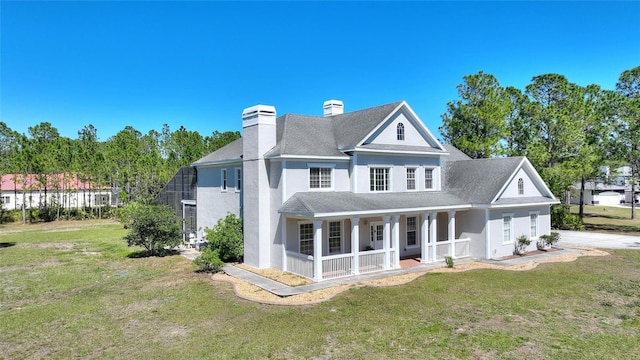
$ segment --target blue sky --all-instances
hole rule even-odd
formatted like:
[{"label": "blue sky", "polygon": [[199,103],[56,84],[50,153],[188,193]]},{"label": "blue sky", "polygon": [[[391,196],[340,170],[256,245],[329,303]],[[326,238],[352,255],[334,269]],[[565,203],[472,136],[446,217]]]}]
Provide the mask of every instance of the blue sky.
[{"label": "blue sky", "polygon": [[346,112],[405,99],[435,134],[448,101],[457,99],[456,87],[465,75],[483,71],[495,75],[503,86],[511,85],[523,89],[535,75],[558,72],[579,85],[594,83],[612,90],[621,71],[640,65],[640,2],[206,2],[23,2],[1,1],[0,6],[0,120],[16,131],[26,133],[28,127],[48,120],[64,136],[75,138],[82,127],[93,123],[102,141],[130,124],[145,134],[151,129],[160,131],[166,122],[175,131],[181,124],[206,136],[215,130],[241,130],[241,110],[256,104],[274,105],[279,115],[287,113],[321,115],[323,100],[343,99]]}]

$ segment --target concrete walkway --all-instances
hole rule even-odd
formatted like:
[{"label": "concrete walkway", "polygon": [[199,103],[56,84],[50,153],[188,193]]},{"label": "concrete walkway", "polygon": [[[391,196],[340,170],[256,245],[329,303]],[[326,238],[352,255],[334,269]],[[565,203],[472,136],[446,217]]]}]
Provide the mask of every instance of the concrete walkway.
[{"label": "concrete walkway", "polygon": [[[394,276],[417,272],[421,272],[444,267],[444,263],[439,262],[434,264],[422,264],[408,268],[377,272],[373,273],[326,280],[305,285],[292,287],[240,268],[230,264],[226,265],[222,270],[227,274],[252,284],[281,297],[285,297],[338,286],[358,283],[370,280],[381,279]],[[481,260],[483,262],[506,267],[515,265],[519,265],[544,259],[579,253],[583,252],[583,250],[575,249],[563,249],[556,251],[502,260]],[[455,264],[460,265],[476,261],[476,259],[458,259]]]},{"label": "concrete walkway", "polygon": [[631,236],[581,231],[566,231],[560,230],[559,232],[561,236],[557,246],[581,246],[597,248],[620,249],[635,249],[640,250],[640,236]]}]

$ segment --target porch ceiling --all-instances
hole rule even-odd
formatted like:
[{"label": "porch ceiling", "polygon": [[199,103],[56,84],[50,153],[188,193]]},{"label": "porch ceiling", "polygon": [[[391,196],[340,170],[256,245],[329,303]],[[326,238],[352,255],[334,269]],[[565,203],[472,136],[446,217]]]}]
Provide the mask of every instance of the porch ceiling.
[{"label": "porch ceiling", "polygon": [[298,192],[284,203],[279,212],[284,214],[309,217],[349,214],[356,215],[360,214],[387,213],[411,211],[423,211],[447,208],[452,209],[470,207],[469,202],[451,193],[443,192],[412,192],[390,193],[363,193],[341,192]]}]

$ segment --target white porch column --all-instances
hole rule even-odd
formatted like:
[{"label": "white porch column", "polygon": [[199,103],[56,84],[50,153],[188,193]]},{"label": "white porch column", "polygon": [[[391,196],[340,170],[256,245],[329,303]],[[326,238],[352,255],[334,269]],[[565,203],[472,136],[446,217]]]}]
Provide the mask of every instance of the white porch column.
[{"label": "white porch column", "polygon": [[450,256],[453,257],[455,256],[455,221],[456,211],[449,211],[448,218],[449,216],[448,229],[448,237],[450,244]]},{"label": "white porch column", "polygon": [[318,281],[322,280],[322,228],[323,220],[315,220],[314,223],[314,254],[313,259],[314,257],[314,280]]},{"label": "white porch column", "polygon": [[400,215],[394,215],[393,228],[393,236],[392,234],[393,247],[395,251],[394,255],[393,264],[393,268],[400,268],[400,250],[399,246],[400,230],[399,222],[400,218]]},{"label": "white porch column", "polygon": [[428,252],[428,229],[429,231],[428,218],[429,214],[430,213],[426,212],[422,214],[422,219],[420,235],[421,247],[421,263],[427,263],[429,255]]},{"label": "white porch column", "polygon": [[352,217],[351,220],[351,243],[352,241],[351,248],[353,257],[352,266],[352,273],[355,275],[359,275],[359,221],[359,217]]},{"label": "white porch column", "polygon": [[432,248],[432,254],[431,261],[434,262],[437,260],[437,245],[436,247],[437,241],[437,212],[432,212],[430,216],[430,241]]},{"label": "white porch column", "polygon": [[384,222],[383,246],[384,252],[384,269],[386,270],[390,269],[390,215],[383,216]]}]

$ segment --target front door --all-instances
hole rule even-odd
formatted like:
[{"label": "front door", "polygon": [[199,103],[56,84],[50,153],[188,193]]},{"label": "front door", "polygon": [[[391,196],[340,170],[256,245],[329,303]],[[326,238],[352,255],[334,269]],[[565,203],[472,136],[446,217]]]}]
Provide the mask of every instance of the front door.
[{"label": "front door", "polygon": [[371,223],[370,234],[370,238],[371,246],[376,250],[385,248],[384,247],[383,243],[384,237],[384,225],[381,223]]}]

